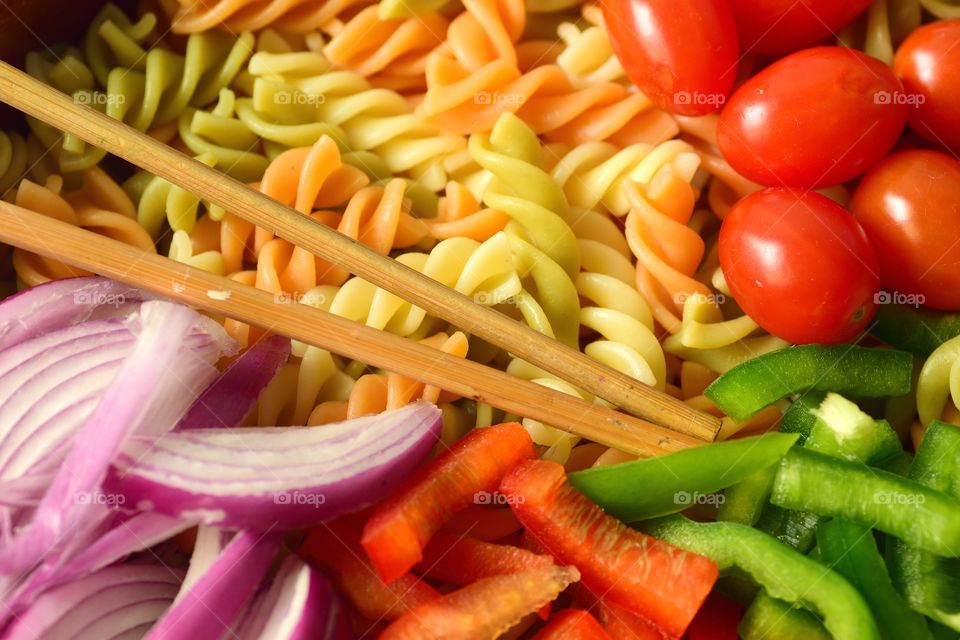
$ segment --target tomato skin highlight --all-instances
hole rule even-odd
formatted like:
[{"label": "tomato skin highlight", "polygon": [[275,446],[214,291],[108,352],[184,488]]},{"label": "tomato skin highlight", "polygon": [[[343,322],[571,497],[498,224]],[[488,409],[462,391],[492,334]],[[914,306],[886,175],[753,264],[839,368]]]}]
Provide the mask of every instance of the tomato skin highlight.
[{"label": "tomato skin highlight", "polygon": [[[960,19],[936,21],[920,27],[912,32],[901,45],[894,58],[894,71],[900,78],[908,97],[913,98],[909,107],[908,124],[917,133],[934,144],[943,144],[960,153],[960,49],[957,45],[960,40]],[[916,97],[922,95],[922,102]]]},{"label": "tomato skin highlight", "polygon": [[613,50],[631,81],[660,108],[677,114],[691,116],[704,115],[717,110],[729,94],[736,76],[739,48],[733,14],[727,0],[601,0],[605,25]]},{"label": "tomato skin highlight", "polygon": [[960,162],[944,153],[926,150],[912,150],[893,154],[880,163],[862,179],[851,201],[851,209],[865,230],[880,258],[881,276],[884,287],[899,294],[921,296],[912,301],[937,309],[960,311],[960,244],[956,243],[960,226]]},{"label": "tomato skin highlight", "polygon": [[873,0],[729,0],[734,12],[743,51],[766,54],[785,54],[816,45],[829,38],[870,6]]},{"label": "tomato skin highlight", "polygon": [[863,331],[875,312],[880,283],[878,259],[864,231],[850,213],[831,200],[817,193],[781,188],[769,188],[745,197],[736,203],[722,223],[719,240],[719,259],[727,284],[740,307],[765,330],[792,343],[837,343],[849,341]]},{"label": "tomato skin highlight", "polygon": [[734,93],[722,112],[718,129],[718,145],[725,158],[741,175],[766,186],[781,186],[811,189],[835,185],[854,178],[867,170],[893,148],[905,124],[907,108],[897,96],[902,96],[902,86],[889,68],[878,60],[859,52],[838,47],[819,47],[798,52],[776,62],[747,81]]},{"label": "tomato skin highlight", "polygon": [[510,504],[523,524],[544,548],[562,563],[574,565],[579,569],[583,586],[607,600],[649,620],[677,638],[681,636],[719,576],[717,566],[711,559],[690,553],[631,529],[603,511],[568,483],[562,466],[551,461],[529,460],[521,463],[503,479],[500,490],[510,498]]}]

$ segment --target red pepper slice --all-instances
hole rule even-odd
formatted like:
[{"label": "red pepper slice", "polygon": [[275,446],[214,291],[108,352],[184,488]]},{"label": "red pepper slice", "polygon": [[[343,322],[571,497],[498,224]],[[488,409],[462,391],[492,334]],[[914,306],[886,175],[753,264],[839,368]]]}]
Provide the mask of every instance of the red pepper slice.
[{"label": "red pepper slice", "polygon": [[708,597],[692,622],[688,630],[688,640],[739,640],[738,628],[744,613],[744,608],[738,603],[713,591]]},{"label": "red pepper slice", "polygon": [[717,564],[708,558],[688,552],[629,528],[603,511],[568,483],[562,466],[553,462],[537,460],[522,462],[504,478],[500,488],[521,522],[543,547],[562,563],[576,565],[581,572],[583,585],[609,602],[651,621],[668,633],[678,637],[682,635],[711,589],[718,576]]},{"label": "red pepper slice", "polygon": [[365,555],[359,543],[359,531],[342,521],[336,521],[313,529],[299,549],[299,554],[308,560],[328,567],[333,574],[334,581],[340,590],[363,616],[371,620],[395,620],[421,604],[441,598],[441,594],[431,586],[408,572],[389,584],[384,584]]},{"label": "red pepper slice", "polygon": [[450,534],[467,535],[473,538],[486,541],[498,541],[521,530],[521,525],[512,511],[507,507],[493,507],[481,505],[470,505],[452,516],[440,529]]},{"label": "red pepper slice", "polygon": [[627,638],[631,640],[676,640],[679,636],[675,637],[670,635],[653,623],[618,606],[601,600],[598,605],[598,615],[606,632],[613,638]]},{"label": "red pepper slice", "polygon": [[[565,609],[557,612],[551,616],[549,623],[536,634],[532,640],[612,640],[611,636],[607,633],[597,620],[588,611],[573,609]],[[620,636],[626,638],[630,636]]]},{"label": "red pepper slice", "polygon": [[504,475],[521,461],[535,457],[534,445],[527,432],[520,423],[506,423],[492,427],[476,429],[447,450],[423,466],[394,494],[376,508],[364,528],[361,543],[384,582],[390,582],[408,571],[422,559],[422,549],[441,525],[454,513],[482,499],[489,499]]},{"label": "red pepper slice", "polygon": [[533,569],[545,568],[554,564],[553,556],[541,555],[515,546],[485,542],[468,537],[451,535],[443,532],[437,532],[423,550],[423,561],[414,569],[416,573],[429,578],[462,586],[469,584],[481,578],[516,573]]},{"label": "red pepper slice", "polygon": [[391,624],[380,637],[380,640],[448,640],[453,638],[472,639],[496,638],[514,626],[524,617],[552,601],[570,584],[578,579],[579,573],[574,567],[551,566],[515,574],[485,578],[433,601],[421,604]]}]

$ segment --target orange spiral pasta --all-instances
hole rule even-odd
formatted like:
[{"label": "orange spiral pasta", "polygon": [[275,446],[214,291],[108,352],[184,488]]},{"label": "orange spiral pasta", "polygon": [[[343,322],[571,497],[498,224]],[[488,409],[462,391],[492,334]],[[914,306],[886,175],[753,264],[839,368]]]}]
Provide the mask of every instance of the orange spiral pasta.
[{"label": "orange spiral pasta", "polygon": [[355,12],[359,8],[373,4],[370,0],[332,0],[328,2],[317,2],[313,0],[180,0],[179,6],[171,17],[172,28],[177,33],[195,33],[211,29],[220,29],[238,32],[259,30],[269,26],[281,31],[303,33],[318,29],[344,14]]},{"label": "orange spiral pasta", "polygon": [[[20,183],[11,199],[14,204],[89,230],[150,252],[156,252],[152,238],[136,221],[136,214],[133,204],[120,187],[99,166],[82,171],[82,183],[79,190],[63,193],[63,179],[58,176],[51,176],[43,186],[25,179]],[[13,264],[20,286],[34,286],[50,280],[90,274],[85,271],[65,264],[58,260],[44,257],[17,248],[13,252]]]},{"label": "orange spiral pasta", "polygon": [[423,91],[426,87],[425,73],[427,56],[445,40],[448,24],[447,19],[436,13],[428,13],[420,17],[383,19],[378,14],[378,7],[371,6],[364,9],[340,27],[328,44],[324,47],[323,52],[334,67],[348,69],[366,77],[372,85],[402,92],[411,91]]},{"label": "orange spiral pasta", "polygon": [[445,190],[445,196],[439,200],[437,217],[424,221],[430,231],[431,235],[439,240],[456,237],[467,237],[480,242],[489,238],[495,233],[502,230],[510,220],[508,215],[490,208],[481,208],[477,198],[463,185],[457,182],[449,182]]},{"label": "orange spiral pasta", "polygon": [[643,95],[617,83],[602,82],[578,88],[565,70],[553,64],[545,64],[515,46],[526,24],[523,0],[467,0],[464,4],[466,10],[451,23],[446,43],[431,56],[427,63],[427,91],[421,109],[446,128],[465,133],[489,130],[502,112],[514,112],[535,131],[550,140],[575,145],[590,141],[606,140],[618,144],[644,143],[657,144],[677,135],[677,126],[670,116],[658,109]]}]

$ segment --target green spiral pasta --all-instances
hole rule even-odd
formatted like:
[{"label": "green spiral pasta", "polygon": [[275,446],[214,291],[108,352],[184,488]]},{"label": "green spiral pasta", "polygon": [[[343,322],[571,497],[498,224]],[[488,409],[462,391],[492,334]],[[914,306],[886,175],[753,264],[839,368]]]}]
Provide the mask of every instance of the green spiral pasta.
[{"label": "green spiral pasta", "polygon": [[568,208],[566,197],[560,187],[542,167],[542,150],[538,138],[524,122],[508,111],[500,116],[490,134],[473,134],[469,142],[469,149],[474,160],[495,177],[483,192],[483,202],[488,206],[506,214],[529,235],[532,244],[560,266],[572,279],[579,272],[580,258],[575,236],[566,219]]}]

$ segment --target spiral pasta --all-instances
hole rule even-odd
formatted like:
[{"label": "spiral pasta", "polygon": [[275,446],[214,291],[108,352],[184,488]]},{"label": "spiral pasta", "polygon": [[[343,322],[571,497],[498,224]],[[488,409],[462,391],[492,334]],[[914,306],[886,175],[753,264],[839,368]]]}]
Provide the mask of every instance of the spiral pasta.
[{"label": "spiral pasta", "polygon": [[921,370],[917,385],[917,407],[920,421],[925,428],[934,419],[941,419],[949,399],[955,408],[960,409],[960,352],[960,336],[944,342],[928,357]]},{"label": "spiral pasta", "polygon": [[614,54],[604,27],[601,12],[597,5],[589,5],[583,9],[583,16],[588,24],[582,26],[571,22],[564,22],[558,28],[557,33],[564,46],[563,50],[557,57],[557,65],[567,72],[574,82],[582,85],[600,82],[621,82],[624,78],[624,71]]},{"label": "spiral pasta", "polygon": [[344,15],[371,4],[368,0],[335,0],[319,3],[308,0],[179,0],[179,6],[171,17],[172,29],[178,33],[196,33],[219,28],[230,32],[257,31],[269,26],[283,32],[302,33],[317,29]]}]

